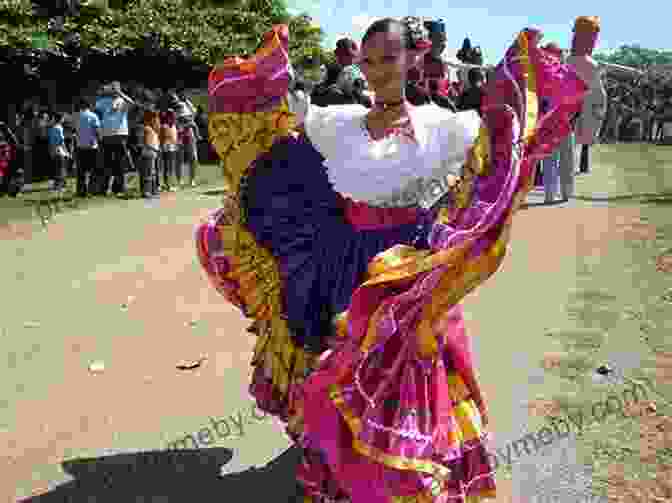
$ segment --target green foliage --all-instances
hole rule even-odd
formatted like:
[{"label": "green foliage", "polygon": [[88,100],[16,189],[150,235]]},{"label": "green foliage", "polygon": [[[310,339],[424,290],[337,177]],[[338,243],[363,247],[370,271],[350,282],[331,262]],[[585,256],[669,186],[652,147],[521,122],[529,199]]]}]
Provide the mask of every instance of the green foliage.
[{"label": "green foliage", "polygon": [[672,51],[651,49],[645,48],[638,45],[624,45],[612,53],[608,54],[604,54],[596,53],[595,59],[602,62],[627,66],[643,69],[653,65],[663,65],[672,64]]},{"label": "green foliage", "polygon": [[[102,49],[127,49],[144,47],[146,33],[158,33],[161,49],[187,50],[200,62],[212,65],[227,56],[253,52],[262,36],[273,24],[284,23],[289,24],[291,37],[290,54],[293,60],[308,56],[323,57],[324,52],[321,47],[323,32],[312,24],[307,16],[289,16],[283,0],[247,0],[231,8],[204,6],[201,1],[187,2],[183,0],[132,0],[122,9],[108,9],[84,8],[80,17],[66,19],[64,28],[66,32],[79,32],[82,47]],[[30,0],[12,0],[0,6],[0,46],[31,48],[33,33],[47,31],[47,22],[31,15],[32,9]],[[56,46],[62,43],[63,35],[57,33],[50,36],[50,46]]]}]

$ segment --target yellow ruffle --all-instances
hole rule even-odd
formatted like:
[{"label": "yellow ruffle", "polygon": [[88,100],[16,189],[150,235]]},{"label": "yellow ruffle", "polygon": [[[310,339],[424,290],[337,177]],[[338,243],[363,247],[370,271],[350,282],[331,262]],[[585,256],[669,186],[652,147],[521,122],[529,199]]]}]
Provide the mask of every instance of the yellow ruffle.
[{"label": "yellow ruffle", "polygon": [[248,113],[212,113],[209,118],[209,139],[224,163],[224,178],[232,194],[238,194],[240,180],[255,159],[260,155],[270,149],[276,139],[288,135],[296,129],[296,121],[294,115],[290,112],[285,99],[272,111]]},{"label": "yellow ruffle", "polygon": [[[390,502],[391,503],[434,503],[436,496],[431,493],[431,490],[427,490],[411,496],[392,496]],[[496,492],[493,490],[486,490],[477,495],[467,495],[464,500],[465,503],[480,503],[485,500],[496,498]],[[313,503],[312,500],[305,500],[311,503]]]},{"label": "yellow ruffle", "polygon": [[288,401],[292,383],[303,378],[308,368],[314,368],[317,356],[307,353],[293,343],[286,321],[282,315],[282,281],[277,262],[268,250],[259,245],[252,234],[243,226],[240,206],[240,182],[255,159],[270,149],[276,139],[290,134],[296,125],[285,100],[273,111],[251,113],[213,113],[209,119],[209,138],[223,162],[225,184],[225,197],[228,201],[229,218],[217,227],[223,246],[223,252],[231,261],[231,267],[224,277],[239,284],[238,293],[246,310],[246,315],[255,320],[254,327],[258,337],[254,350],[252,365],[262,367],[266,375],[271,377],[272,385],[282,399]]},{"label": "yellow ruffle", "polygon": [[266,376],[270,377],[274,389],[279,393],[281,397],[289,402],[289,396],[292,385],[298,385],[302,383],[309,371],[316,367],[319,356],[306,351],[295,344],[288,331],[285,320],[275,316],[270,320],[260,320],[255,323],[257,329],[258,339],[255,346],[251,364],[256,367],[262,367]]}]

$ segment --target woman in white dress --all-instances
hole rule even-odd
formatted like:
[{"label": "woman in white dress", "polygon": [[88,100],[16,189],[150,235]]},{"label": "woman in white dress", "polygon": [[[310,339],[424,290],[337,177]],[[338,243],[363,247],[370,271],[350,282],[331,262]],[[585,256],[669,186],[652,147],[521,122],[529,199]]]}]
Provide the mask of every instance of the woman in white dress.
[{"label": "woman in white dress", "polygon": [[[370,503],[473,502],[495,497],[493,457],[487,451],[487,411],[474,368],[459,301],[497,270],[505,254],[511,217],[531,187],[537,161],[552,151],[569,131],[570,117],[579,111],[586,86],[575,73],[538,47],[539,32],[523,30],[508,53],[488,91],[483,122],[475,111],[456,114],[434,105],[413,108],[404,99],[405,77],[431,47],[422,21],[416,18],[377,20],[363,37],[361,67],[377,101],[372,109],[357,105],[318,107],[292,96],[287,54],[289,31],[281,25],[267,34],[263,47],[249,61],[234,57],[213,71],[210,78],[210,139],[227,163],[228,203],[197,230],[198,257],[216,288],[255,322],[249,330],[257,335],[251,391],[261,409],[286,421],[289,435],[305,452],[298,474],[308,501]],[[543,117],[534,103],[538,92],[556,104]]]}]

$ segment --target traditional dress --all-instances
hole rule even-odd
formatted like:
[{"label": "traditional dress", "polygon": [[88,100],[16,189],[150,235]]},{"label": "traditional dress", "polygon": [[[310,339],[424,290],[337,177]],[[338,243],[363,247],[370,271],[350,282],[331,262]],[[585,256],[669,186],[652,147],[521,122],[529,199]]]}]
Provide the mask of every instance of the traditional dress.
[{"label": "traditional dress", "polygon": [[[309,502],[346,500],[355,503],[471,502],[495,495],[494,471],[479,406],[482,402],[459,302],[498,268],[506,251],[511,217],[531,187],[536,161],[551,152],[569,131],[570,116],[579,110],[586,87],[572,70],[547,58],[537,46],[539,32],[524,30],[501,64],[486,101],[482,122],[474,111],[456,114],[432,105],[408,109],[408,123],[374,142],[363,124],[368,109],[357,105],[317,107],[287,95],[292,75],[287,66],[288,31],[283,25],[267,35],[265,44],[251,60],[231,59],[213,71],[210,80],[210,138],[227,165],[228,204],[197,229],[197,254],[215,287],[254,321],[251,331],[259,337],[252,362],[256,369],[250,390],[260,408],[288,422],[287,432],[305,451],[298,475]],[[538,114],[537,95],[549,96],[556,105],[543,116]],[[461,175],[461,183],[450,190],[448,175]]]}]

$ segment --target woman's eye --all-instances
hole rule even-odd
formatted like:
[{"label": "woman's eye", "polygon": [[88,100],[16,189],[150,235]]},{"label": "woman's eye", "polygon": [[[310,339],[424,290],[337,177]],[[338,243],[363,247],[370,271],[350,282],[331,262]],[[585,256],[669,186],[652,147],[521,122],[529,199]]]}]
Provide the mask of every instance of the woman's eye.
[{"label": "woman's eye", "polygon": [[396,57],[394,56],[385,56],[384,59],[385,62],[388,63],[394,62],[396,59]]}]

